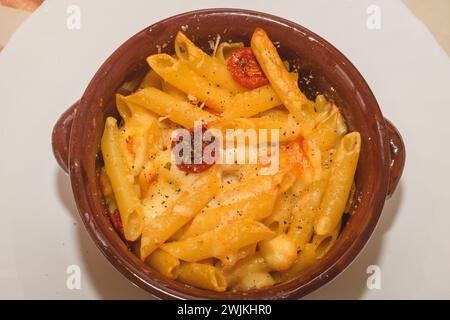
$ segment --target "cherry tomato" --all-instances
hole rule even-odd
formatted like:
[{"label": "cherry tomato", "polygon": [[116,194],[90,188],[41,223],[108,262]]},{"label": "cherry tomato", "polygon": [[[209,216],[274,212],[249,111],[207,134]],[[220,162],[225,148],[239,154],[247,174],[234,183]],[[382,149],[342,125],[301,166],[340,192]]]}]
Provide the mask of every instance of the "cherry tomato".
[{"label": "cherry tomato", "polygon": [[[177,167],[181,170],[188,173],[199,173],[205,171],[215,163],[210,163],[211,161],[206,162],[204,152],[206,147],[211,144],[217,142],[216,138],[212,136],[208,139],[205,134],[207,130],[207,126],[203,124],[201,128],[202,139],[201,144],[195,143],[194,134],[194,128],[189,130],[190,134],[190,141],[184,141],[184,137],[180,135],[175,137],[172,141],[171,146],[174,153],[175,158]],[[184,154],[185,149],[190,150],[190,154]],[[214,148],[210,155],[214,158],[215,154]],[[201,156],[201,159],[196,159],[196,154]],[[179,145],[179,148],[174,148]],[[185,144],[184,146],[179,144]]]},{"label": "cherry tomato", "polygon": [[227,67],[231,74],[234,80],[239,84],[248,89],[254,89],[268,84],[269,82],[264,74],[253,53],[250,47],[246,47],[237,50],[233,52],[227,60]]}]

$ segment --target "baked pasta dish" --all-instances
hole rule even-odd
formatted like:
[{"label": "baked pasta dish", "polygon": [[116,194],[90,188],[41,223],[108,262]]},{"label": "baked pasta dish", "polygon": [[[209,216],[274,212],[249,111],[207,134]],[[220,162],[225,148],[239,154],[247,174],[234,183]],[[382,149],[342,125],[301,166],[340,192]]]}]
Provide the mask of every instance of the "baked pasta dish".
[{"label": "baked pasta dish", "polygon": [[298,86],[298,72],[279,56],[276,48],[263,29],[255,29],[248,48],[243,43],[221,42],[217,39],[209,54],[203,51],[181,31],[174,35],[175,54],[157,53],[146,58],[150,69],[137,88],[127,95],[116,94],[116,105],[119,116],[106,118],[101,144],[102,165],[99,171],[99,181],[112,224],[129,248],[146,264],[166,277],[199,288],[216,291],[245,291],[264,288],[291,279],[324,257],[333,246],[340,233],[343,216],[351,203],[354,177],[361,146],[359,132],[349,132],[344,118],[332,100],[319,95],[311,102]]}]

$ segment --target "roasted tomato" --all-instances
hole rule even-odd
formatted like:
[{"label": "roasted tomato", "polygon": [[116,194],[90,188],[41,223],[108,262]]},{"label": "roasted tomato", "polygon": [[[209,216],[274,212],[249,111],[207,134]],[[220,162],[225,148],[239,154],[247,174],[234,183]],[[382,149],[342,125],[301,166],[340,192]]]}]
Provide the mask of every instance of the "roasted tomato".
[{"label": "roasted tomato", "polygon": [[176,136],[172,141],[171,146],[174,154],[177,167],[181,170],[188,173],[199,173],[205,171],[215,163],[212,161],[206,161],[205,157],[208,156],[215,157],[215,149],[211,149],[213,150],[210,155],[205,155],[205,148],[211,144],[218,142],[214,136],[208,136],[204,133],[207,131],[207,126],[203,124],[201,128],[201,143],[196,143],[194,136],[194,128],[189,129],[191,139],[186,139],[181,135]]},{"label": "roasted tomato", "polygon": [[250,47],[246,47],[237,50],[232,53],[227,60],[227,67],[231,74],[234,80],[239,84],[248,89],[254,89],[268,84],[269,82],[264,74],[253,53]]}]

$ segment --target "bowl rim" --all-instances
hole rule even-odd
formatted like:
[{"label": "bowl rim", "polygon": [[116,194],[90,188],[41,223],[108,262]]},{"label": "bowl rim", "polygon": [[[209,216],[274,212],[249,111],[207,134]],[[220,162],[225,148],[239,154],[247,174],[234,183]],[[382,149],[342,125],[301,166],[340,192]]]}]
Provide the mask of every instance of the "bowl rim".
[{"label": "bowl rim", "polygon": [[[337,49],[324,39],[308,29],[296,23],[277,16],[252,10],[228,8],[210,8],[181,13],[161,20],[138,32],[127,40],[108,57],[92,78],[83,95],[77,108],[73,121],[69,144],[69,172],[73,191],[79,213],[86,228],[99,249],[115,267],[134,284],[151,293],[161,298],[176,299],[203,299],[207,298],[220,299],[272,299],[299,298],[319,288],[334,278],[352,263],[356,257],[363,249],[372,234],[381,215],[387,191],[390,158],[388,136],[384,119],[376,99],[364,78],[352,63]],[[85,118],[87,110],[92,103],[92,98],[102,80],[106,78],[111,70],[111,64],[125,54],[128,47],[143,37],[150,30],[158,25],[194,15],[209,15],[212,14],[225,14],[245,16],[271,21],[276,24],[286,26],[313,38],[327,50],[333,53],[333,57],[345,62],[355,78],[364,90],[364,98],[369,100],[377,122],[382,151],[380,150],[383,161],[383,170],[380,181],[379,200],[374,202],[373,214],[351,244],[347,246],[345,252],[333,261],[321,261],[321,268],[324,264],[327,268],[320,270],[306,270],[303,279],[309,279],[303,282],[298,278],[283,283],[291,283],[286,289],[266,297],[263,290],[241,294],[223,293],[215,294],[210,291],[193,288],[189,288],[190,293],[183,292],[167,283],[171,280],[165,280],[137,265],[135,261],[126,259],[124,255],[124,248],[113,245],[109,234],[98,225],[97,219],[102,219],[87,195],[88,191],[85,186],[85,173],[82,167],[82,156],[83,146],[73,137],[82,135],[87,122]]]}]

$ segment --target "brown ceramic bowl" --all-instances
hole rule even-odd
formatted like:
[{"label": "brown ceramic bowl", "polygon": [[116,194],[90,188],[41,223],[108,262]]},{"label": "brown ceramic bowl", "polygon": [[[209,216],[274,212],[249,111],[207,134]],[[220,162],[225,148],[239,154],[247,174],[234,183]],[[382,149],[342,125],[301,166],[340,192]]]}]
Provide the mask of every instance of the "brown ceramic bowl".
[{"label": "brown ceramic bowl", "polygon": [[[405,161],[404,145],[400,135],[393,125],[383,117],[376,100],[366,82],[349,60],[328,42],[302,26],[278,17],[252,11],[233,9],[210,9],[190,12],[168,18],[145,29],[132,37],[113,53],[94,76],[81,99],[65,113],[61,117],[55,126],[52,139],[54,154],[62,168],[69,173],[74,194],[80,215],[93,240],[108,259],[120,272],[136,285],[161,298],[200,299],[290,299],[302,297],[333,279],[352,262],[367,242],[380,216],[385,201],[394,191],[400,177]],[[124,81],[143,76],[148,69],[145,60],[147,56],[157,53],[159,48],[164,47],[163,51],[173,54],[173,37],[184,26],[188,26],[186,32],[189,37],[194,37],[196,43],[210,53],[208,41],[219,33],[222,40],[243,41],[248,44],[255,27],[262,27],[274,42],[279,41],[281,45],[279,49],[281,56],[300,67],[300,87],[311,98],[319,92],[334,100],[341,109],[351,129],[359,131],[362,137],[362,150],[356,176],[356,191],[354,205],[348,222],[333,248],[323,259],[291,281],[278,284],[266,289],[242,293],[218,293],[191,287],[169,280],[142,263],[137,257],[130,252],[113,229],[108,218],[97,178],[99,146],[105,120],[108,115],[117,115],[114,104],[114,95]],[[310,76],[310,81],[302,81]]]}]

